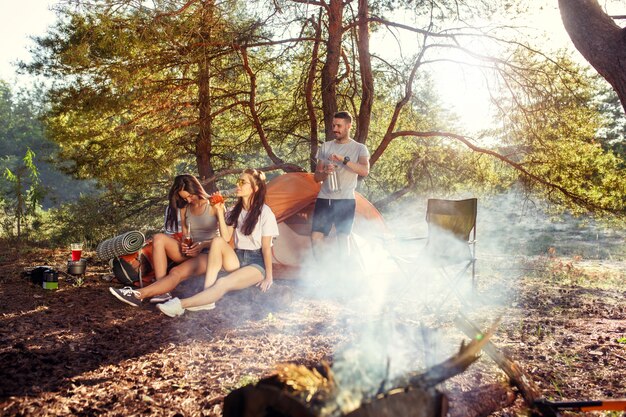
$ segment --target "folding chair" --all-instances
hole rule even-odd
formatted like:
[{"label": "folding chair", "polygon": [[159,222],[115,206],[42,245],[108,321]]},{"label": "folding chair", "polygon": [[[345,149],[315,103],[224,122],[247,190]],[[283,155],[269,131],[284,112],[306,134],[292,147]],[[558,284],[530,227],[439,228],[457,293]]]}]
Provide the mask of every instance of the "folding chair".
[{"label": "folding chair", "polygon": [[[402,241],[426,240],[426,242],[419,251],[412,250],[410,254],[406,254],[407,247],[400,243],[400,247],[395,247],[394,259],[408,280],[408,286],[418,285],[417,290],[429,306],[429,310],[439,310],[433,306],[441,301],[446,302],[451,293],[455,293],[460,302],[467,305],[467,301],[463,295],[461,280],[469,273],[471,274],[471,294],[475,293],[476,281],[476,272],[475,268],[476,258],[476,233],[477,199],[456,200],[429,199],[427,203],[426,221],[428,226],[428,237],[407,237],[396,239],[396,244]],[[416,282],[412,279],[416,276],[423,277],[422,281]],[[433,279],[433,272],[441,279]],[[408,294],[413,292],[407,289]],[[404,256],[398,254],[404,252]]]},{"label": "folding chair", "polygon": [[461,279],[469,269],[471,273],[471,288],[474,293],[476,284],[476,233],[477,199],[454,200],[429,199],[427,205],[426,220],[428,224],[428,239],[421,256],[427,257],[433,267],[437,267],[448,280],[450,285],[458,286]]}]

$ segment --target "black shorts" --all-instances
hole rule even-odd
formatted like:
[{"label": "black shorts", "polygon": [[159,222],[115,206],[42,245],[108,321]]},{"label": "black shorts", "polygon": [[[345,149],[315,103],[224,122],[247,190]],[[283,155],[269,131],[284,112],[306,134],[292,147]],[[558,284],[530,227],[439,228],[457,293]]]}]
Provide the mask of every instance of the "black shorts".
[{"label": "black shorts", "polygon": [[312,231],[322,233],[327,237],[334,223],[337,234],[351,234],[351,232],[354,220],[356,204],[355,199],[322,199],[318,198],[316,201],[314,211],[312,223]]}]

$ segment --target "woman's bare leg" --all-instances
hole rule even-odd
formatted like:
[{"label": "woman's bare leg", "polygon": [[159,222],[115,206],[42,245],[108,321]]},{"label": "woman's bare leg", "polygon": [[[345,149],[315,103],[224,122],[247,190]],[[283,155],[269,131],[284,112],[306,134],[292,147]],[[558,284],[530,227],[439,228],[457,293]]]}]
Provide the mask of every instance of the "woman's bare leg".
[{"label": "woman's bare leg", "polygon": [[155,273],[155,277],[158,281],[167,275],[168,258],[178,263],[184,262],[185,260],[190,259],[181,253],[179,241],[165,234],[160,233],[153,236],[153,266]]},{"label": "woman's bare leg", "polygon": [[171,269],[168,275],[148,286],[137,290],[140,294],[140,299],[148,298],[168,292],[174,289],[183,281],[190,277],[203,274],[207,268],[207,257],[201,254],[198,257],[191,258]]},{"label": "woman's bare leg", "polygon": [[206,289],[212,286],[216,282],[218,274],[222,268],[228,272],[238,269],[240,265],[238,258],[233,248],[222,237],[217,237],[213,239],[208,256],[208,263],[206,271],[204,287]]},{"label": "woman's bare leg", "polygon": [[232,272],[227,276],[220,279],[212,286],[188,298],[180,300],[183,308],[204,305],[216,302],[220,299],[227,293],[231,291],[240,290],[254,285],[263,280],[263,274],[256,268],[252,266],[246,266]]}]

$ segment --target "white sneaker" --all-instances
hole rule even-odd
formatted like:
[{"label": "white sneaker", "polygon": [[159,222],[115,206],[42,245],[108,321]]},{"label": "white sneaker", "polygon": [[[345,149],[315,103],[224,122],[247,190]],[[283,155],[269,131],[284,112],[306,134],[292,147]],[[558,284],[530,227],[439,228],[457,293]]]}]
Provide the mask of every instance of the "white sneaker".
[{"label": "white sneaker", "polygon": [[186,310],[182,307],[180,299],[176,297],[164,303],[158,304],[157,303],[157,307],[161,312],[170,317],[174,317],[183,315]]},{"label": "white sneaker", "polygon": [[173,298],[170,292],[166,292],[166,293],[152,297],[150,300],[150,303],[163,303],[172,299]]},{"label": "white sneaker", "polygon": [[216,307],[215,303],[211,303],[209,304],[201,305],[197,306],[187,307],[186,310],[191,311],[196,311],[211,310],[215,308]]}]

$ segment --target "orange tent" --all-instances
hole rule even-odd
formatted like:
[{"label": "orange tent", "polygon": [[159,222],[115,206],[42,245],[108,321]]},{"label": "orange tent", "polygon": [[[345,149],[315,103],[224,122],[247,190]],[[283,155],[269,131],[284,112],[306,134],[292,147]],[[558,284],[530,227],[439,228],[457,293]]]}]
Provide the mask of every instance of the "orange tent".
[{"label": "orange tent", "polygon": [[[286,266],[300,266],[311,252],[310,236],[311,232],[311,223],[314,205],[321,184],[314,181],[313,174],[307,173],[287,173],[270,180],[267,187],[266,203],[272,210],[277,218],[280,235],[275,239],[273,248],[274,262]],[[382,236],[387,234],[388,230],[381,215],[375,207],[360,194],[356,192],[356,212],[353,233],[363,236],[368,235]]]}]

